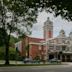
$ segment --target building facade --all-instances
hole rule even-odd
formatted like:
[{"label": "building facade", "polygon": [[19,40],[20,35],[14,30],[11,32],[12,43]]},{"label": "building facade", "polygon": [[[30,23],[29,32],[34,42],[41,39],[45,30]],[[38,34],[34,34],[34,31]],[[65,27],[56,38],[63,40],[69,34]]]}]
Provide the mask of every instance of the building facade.
[{"label": "building facade", "polygon": [[41,60],[45,60],[46,61],[51,59],[56,58],[62,61],[66,62],[70,61],[68,62],[72,61],[72,32],[70,32],[69,36],[66,36],[65,31],[63,29],[60,31],[58,36],[54,38],[53,37],[53,21],[52,23],[49,19],[49,17],[46,22],[45,21],[43,29],[44,31],[44,38],[42,39],[38,38],[34,38],[27,36],[25,37],[27,38],[22,39],[21,46],[22,44],[21,48],[22,46],[21,50],[23,50],[21,52],[22,56],[31,57],[33,59],[37,57],[38,56]]},{"label": "building facade", "polygon": [[56,58],[62,60],[60,61],[64,61],[67,62],[65,61],[69,62],[72,61],[72,36],[71,35],[72,33],[69,33],[71,34],[67,37],[65,34],[65,31],[63,30],[61,30],[59,34],[60,35],[55,38],[49,39],[47,42],[49,47],[48,51],[49,59]]}]

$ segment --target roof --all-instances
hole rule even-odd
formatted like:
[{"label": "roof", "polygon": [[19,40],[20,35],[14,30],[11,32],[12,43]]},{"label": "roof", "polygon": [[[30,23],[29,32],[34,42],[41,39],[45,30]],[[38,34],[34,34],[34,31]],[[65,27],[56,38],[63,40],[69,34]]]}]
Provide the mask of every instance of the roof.
[{"label": "roof", "polygon": [[38,38],[29,37],[29,42],[34,42],[38,43],[42,41],[44,41],[44,39]]}]

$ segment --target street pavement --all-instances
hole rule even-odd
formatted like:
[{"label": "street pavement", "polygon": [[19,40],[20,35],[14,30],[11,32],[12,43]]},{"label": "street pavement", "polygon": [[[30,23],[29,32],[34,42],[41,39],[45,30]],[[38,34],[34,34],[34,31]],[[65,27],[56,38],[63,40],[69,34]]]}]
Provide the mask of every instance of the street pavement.
[{"label": "street pavement", "polygon": [[72,63],[67,63],[69,64],[61,65],[55,65],[41,66],[17,66],[13,67],[15,66],[11,67],[0,67],[0,72],[72,72]]}]

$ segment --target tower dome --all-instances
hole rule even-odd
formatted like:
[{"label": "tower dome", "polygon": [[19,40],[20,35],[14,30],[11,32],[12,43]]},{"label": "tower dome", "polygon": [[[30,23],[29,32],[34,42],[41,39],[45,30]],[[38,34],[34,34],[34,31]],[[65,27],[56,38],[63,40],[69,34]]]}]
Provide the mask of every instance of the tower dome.
[{"label": "tower dome", "polygon": [[69,37],[72,38],[72,30],[69,34]]},{"label": "tower dome", "polygon": [[59,36],[60,37],[66,37],[65,32],[63,29],[61,31],[60,29]]},{"label": "tower dome", "polygon": [[52,20],[51,22],[49,17],[48,17],[46,22],[44,24],[45,26],[50,25],[52,25]]}]

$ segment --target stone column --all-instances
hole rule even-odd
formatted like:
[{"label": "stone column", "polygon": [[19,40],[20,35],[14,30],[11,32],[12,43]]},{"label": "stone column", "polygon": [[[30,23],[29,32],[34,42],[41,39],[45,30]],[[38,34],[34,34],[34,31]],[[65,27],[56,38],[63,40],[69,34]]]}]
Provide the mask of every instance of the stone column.
[{"label": "stone column", "polygon": [[62,62],[62,46],[60,46],[60,59]]},{"label": "stone column", "polygon": [[54,58],[56,58],[56,53],[54,53]]},{"label": "stone column", "polygon": [[57,58],[57,54],[56,45],[54,45],[54,58]]},{"label": "stone column", "polygon": [[39,45],[39,55],[40,59],[42,58],[41,55],[42,57],[41,53],[41,49],[42,51],[41,45]]},{"label": "stone column", "polygon": [[71,53],[70,57],[71,63],[72,61],[72,55]]},{"label": "stone column", "polygon": [[46,48],[45,52],[46,50],[45,55],[45,60],[46,62],[48,58],[49,59],[48,55],[49,57],[49,51],[48,53],[49,46],[46,40],[46,43],[45,50]]},{"label": "stone column", "polygon": [[62,62],[62,55],[60,55],[60,59]]},{"label": "stone column", "polygon": [[67,62],[67,56],[65,54],[65,62]]},{"label": "stone column", "polygon": [[29,57],[32,57],[32,50],[31,49],[32,45],[30,43],[29,50]]}]

